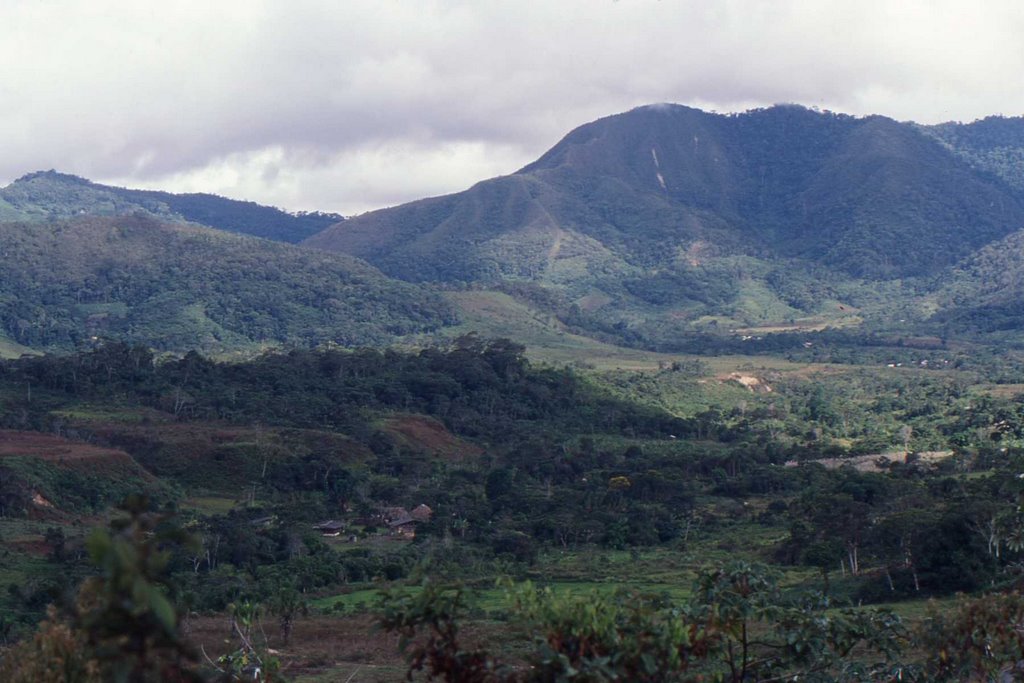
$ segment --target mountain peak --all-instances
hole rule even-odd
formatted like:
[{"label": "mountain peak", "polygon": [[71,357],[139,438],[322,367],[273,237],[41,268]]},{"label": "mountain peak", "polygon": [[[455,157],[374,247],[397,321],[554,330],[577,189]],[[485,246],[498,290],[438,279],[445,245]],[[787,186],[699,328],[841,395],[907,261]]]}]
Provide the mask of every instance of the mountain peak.
[{"label": "mountain peak", "polygon": [[[540,158],[512,175],[481,182],[461,193],[421,201],[357,217],[314,236],[306,244],[353,254],[402,279],[489,283],[527,280],[578,306],[570,319],[579,323],[593,307],[597,328],[607,331],[649,325],[665,335],[682,321],[716,318],[751,321],[815,314],[824,301],[840,297],[833,283],[932,277],[982,246],[1024,226],[1024,196],[990,173],[982,173],[914,125],[882,116],[856,117],[787,104],[735,114],[715,114],[679,105],[654,104],[595,120],[571,131]],[[814,296],[793,296],[811,289]]]}]

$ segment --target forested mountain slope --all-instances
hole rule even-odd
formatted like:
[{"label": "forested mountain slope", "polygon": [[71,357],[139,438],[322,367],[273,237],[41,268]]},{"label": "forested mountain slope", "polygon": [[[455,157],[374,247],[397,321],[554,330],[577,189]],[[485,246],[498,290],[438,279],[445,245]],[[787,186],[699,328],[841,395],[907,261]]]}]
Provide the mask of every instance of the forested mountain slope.
[{"label": "forested mountain slope", "polygon": [[167,350],[203,349],[214,352],[281,344],[306,346],[330,341],[345,345],[383,344],[402,334],[430,331],[455,321],[450,307],[436,295],[383,276],[377,270],[349,256],[323,253],[189,225],[165,223],[145,216],[89,217],[47,223],[29,222],[0,224],[0,336],[39,350],[71,350],[96,337],[113,337]]},{"label": "forested mountain slope", "polygon": [[1001,333],[1018,333],[1024,319],[1024,230],[1014,233],[981,249],[958,265],[937,292],[935,297],[938,310],[935,319],[952,331],[975,331]]},{"label": "forested mountain slope", "polygon": [[126,215],[142,212],[170,222],[188,221],[223,230],[291,243],[299,242],[341,219],[340,215],[320,212],[291,214],[276,208],[260,205],[250,201],[238,201],[206,193],[176,194],[159,191],[137,190],[101,185],[76,176],[49,171],[28,174],[0,190],[0,220],[53,220],[85,215],[105,216]]},{"label": "forested mountain slope", "polygon": [[857,118],[783,106],[731,116],[714,115],[681,106],[658,105],[602,119],[574,130],[540,159],[513,175],[482,182],[465,192],[375,212],[335,226],[308,240],[307,244],[363,256],[389,273],[409,279],[479,279],[487,275],[515,276],[557,270],[557,262],[581,252],[606,253],[633,266],[672,268],[703,253],[779,258],[794,257],[858,276],[884,278],[922,275],[1024,225],[1024,203],[1015,191],[990,175],[981,173],[913,126],[877,116]]},{"label": "forested mountain slope", "polygon": [[922,130],[940,141],[956,154],[979,169],[991,172],[1019,190],[1024,190],[1024,117],[991,116],[968,124],[952,122],[930,126],[922,126]]},{"label": "forested mountain slope", "polygon": [[725,116],[674,105],[656,105],[601,119],[574,130],[537,161],[511,175],[484,181],[465,191],[366,214],[338,224],[306,240],[303,244],[363,257],[388,274],[411,281],[470,282],[502,287],[530,283],[533,298],[575,327],[658,347],[676,335],[718,323],[721,330],[776,326],[806,319],[809,325],[848,324],[837,311],[856,312],[856,321],[926,317],[927,309],[916,302],[959,261],[1024,226],[1024,195],[1012,184],[972,164],[922,128],[878,116],[859,118],[785,106]]}]

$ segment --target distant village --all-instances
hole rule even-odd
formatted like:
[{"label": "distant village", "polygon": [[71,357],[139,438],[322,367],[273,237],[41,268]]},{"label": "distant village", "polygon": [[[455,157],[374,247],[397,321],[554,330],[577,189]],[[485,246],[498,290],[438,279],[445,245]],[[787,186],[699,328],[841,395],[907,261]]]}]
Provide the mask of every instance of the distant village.
[{"label": "distant village", "polygon": [[349,542],[358,542],[361,530],[364,536],[376,530],[383,530],[383,533],[397,540],[411,540],[416,537],[416,526],[430,521],[434,511],[427,505],[422,503],[411,510],[401,507],[386,507],[371,516],[357,518],[349,522],[331,519],[325,520],[313,525],[313,529],[317,530],[325,537],[335,537],[346,536]]}]

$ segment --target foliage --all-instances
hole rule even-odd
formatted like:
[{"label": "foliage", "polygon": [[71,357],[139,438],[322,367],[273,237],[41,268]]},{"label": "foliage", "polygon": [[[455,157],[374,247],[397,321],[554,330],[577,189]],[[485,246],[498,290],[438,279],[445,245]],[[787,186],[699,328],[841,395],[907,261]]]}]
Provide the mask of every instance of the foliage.
[{"label": "foliage", "polygon": [[[488,654],[477,650],[464,651],[460,645],[458,618],[465,606],[462,590],[445,590],[429,582],[418,593],[396,593],[383,595],[383,610],[380,620],[381,628],[398,635],[400,650],[408,653],[409,663],[408,680],[412,681],[414,672],[425,671],[431,680],[436,677],[449,681],[472,683],[491,683],[515,679]],[[420,635],[425,631],[425,641]]]},{"label": "foliage", "polygon": [[[689,616],[707,624],[708,632],[715,638],[720,657],[708,667],[720,678],[733,681],[760,680],[877,680],[903,668],[898,662],[905,636],[901,621],[893,613],[881,610],[837,609],[826,598],[812,595],[786,599],[779,591],[777,577],[756,565],[735,563],[704,573],[698,578]],[[881,659],[867,659],[868,653]]]},{"label": "foliage", "polygon": [[32,638],[0,654],[0,679],[12,683],[101,683],[106,680],[101,674],[99,663],[91,658],[83,632],[74,629],[51,607],[45,620],[41,622]]},{"label": "foliage", "polygon": [[985,680],[1019,680],[1022,674],[1021,663],[1024,659],[1024,597],[1017,591],[1006,593],[996,593],[970,598],[961,595],[954,609],[942,609],[931,605],[926,621],[921,626],[920,641],[928,656],[926,672],[929,680],[942,681]]},{"label": "foliage", "polygon": [[[76,176],[50,171],[28,173],[0,191],[0,220],[44,220],[65,219],[81,215],[107,216],[126,215],[143,212],[165,221],[178,222],[187,221],[222,230],[285,242],[296,243],[341,220],[340,215],[318,212],[290,214],[278,209],[250,202],[233,200],[209,194],[174,194],[156,191],[127,189],[96,184]],[[5,215],[5,206],[13,215]]]},{"label": "foliage", "polygon": [[990,116],[967,124],[953,122],[920,127],[925,133],[934,137],[954,152],[977,168],[993,173],[1018,190],[1024,189],[1024,176],[1022,172],[1024,157],[1024,119],[1019,117]]},{"label": "foliage", "polygon": [[[828,603],[791,602],[779,593],[776,577],[756,565],[733,564],[700,574],[691,600],[681,607],[656,597],[622,593],[564,598],[526,583],[514,590],[514,614],[524,630],[536,636],[529,669],[504,666],[484,650],[463,651],[458,640],[458,620],[462,593],[429,585],[416,595],[387,596],[381,626],[402,636],[403,645],[417,643],[410,656],[410,681],[414,671],[427,670],[430,676],[450,681],[635,681],[874,680],[898,673],[904,631],[898,618],[887,612],[847,610],[831,614]],[[883,658],[877,662],[865,659],[869,654]]]},{"label": "foliage", "polygon": [[610,596],[598,595],[558,598],[548,589],[538,591],[529,583],[515,590],[515,612],[527,631],[535,634],[535,650],[531,657],[532,665],[528,680],[547,681],[645,681],[692,680],[691,666],[708,655],[713,639],[699,621],[687,623],[677,609],[666,608],[663,600],[619,591]]},{"label": "foliage", "polygon": [[263,607],[258,603],[246,600],[228,605],[227,611],[230,616],[232,628],[232,636],[238,640],[237,649],[220,656],[214,666],[224,681],[265,681],[269,683],[281,680],[279,676],[279,662],[258,638],[262,628],[260,623]]},{"label": "foliage", "polygon": [[42,350],[88,348],[103,337],[169,350],[210,349],[220,352],[282,344],[308,346],[330,342],[346,346],[385,342],[397,335],[435,330],[454,321],[453,312],[436,294],[390,280],[358,260],[195,227],[162,223],[142,215],[113,218],[80,217],[66,222],[0,224],[0,245],[6,255],[4,272],[0,275],[0,334],[20,344]]},{"label": "foliage", "polygon": [[6,668],[4,680],[59,680],[72,682],[113,681],[201,681],[193,666],[194,654],[177,632],[177,616],[168,595],[172,588],[166,571],[170,557],[169,544],[190,543],[189,538],[178,528],[168,523],[166,516],[151,512],[145,499],[134,497],[126,500],[122,508],[130,517],[112,520],[110,531],[95,530],[88,542],[90,554],[100,573],[84,582],[69,616],[65,620],[52,611],[32,640],[6,653],[2,666]]}]

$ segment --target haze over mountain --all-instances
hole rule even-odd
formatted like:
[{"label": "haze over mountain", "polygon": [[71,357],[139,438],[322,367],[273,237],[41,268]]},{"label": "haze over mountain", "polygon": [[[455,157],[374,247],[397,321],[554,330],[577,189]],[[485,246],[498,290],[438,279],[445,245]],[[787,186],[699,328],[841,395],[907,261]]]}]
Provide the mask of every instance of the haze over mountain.
[{"label": "haze over mountain", "polygon": [[159,191],[137,190],[101,185],[79,177],[50,170],[27,174],[0,190],[0,220],[45,220],[64,219],[81,215],[106,216],[128,215],[141,212],[165,221],[196,223],[223,230],[291,243],[295,243],[342,219],[338,214],[317,212],[293,214],[249,201],[238,201],[210,194],[175,194]]},{"label": "haze over mountain", "polygon": [[[540,284],[568,310],[590,316],[591,327],[648,328],[655,317],[677,329],[722,317],[736,325],[777,322],[846,307],[892,309],[893,287],[905,304],[928,282],[983,246],[1024,227],[1024,198],[1020,189],[971,158],[971,148],[962,144],[991,121],[958,128],[930,129],[877,116],[859,118],[785,105],[733,115],[716,115],[677,105],[651,105],[576,128],[538,160],[512,175],[484,181],[461,193],[423,200],[357,217],[310,237],[304,244],[363,257],[388,274],[412,281],[473,282],[529,281]],[[952,130],[961,132],[957,140],[936,139]],[[1023,130],[1019,120],[1006,120],[1004,127]],[[879,282],[890,290],[879,298]]]}]

